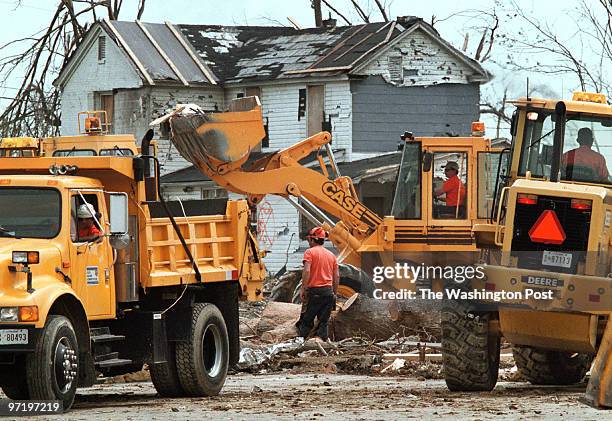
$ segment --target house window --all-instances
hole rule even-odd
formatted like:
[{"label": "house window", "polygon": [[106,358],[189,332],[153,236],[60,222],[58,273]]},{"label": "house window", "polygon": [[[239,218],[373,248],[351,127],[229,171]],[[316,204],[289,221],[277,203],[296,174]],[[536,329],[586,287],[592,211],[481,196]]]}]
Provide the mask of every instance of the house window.
[{"label": "house window", "polygon": [[299,122],[302,118],[306,116],[306,99],[307,101],[306,89],[299,89],[298,110],[298,120]]},{"label": "house window", "polygon": [[390,80],[396,82],[403,82],[403,75],[402,56],[389,56],[388,59],[388,65]]},{"label": "house window", "polygon": [[99,63],[103,63],[105,62],[106,54],[106,36],[99,36],[98,39],[98,61]]},{"label": "house window", "polygon": [[102,129],[110,133],[112,132],[113,125],[114,119],[114,95],[112,92],[108,93],[104,92],[100,92],[95,94],[96,101],[95,106],[97,110],[106,112],[106,122],[102,116]]}]

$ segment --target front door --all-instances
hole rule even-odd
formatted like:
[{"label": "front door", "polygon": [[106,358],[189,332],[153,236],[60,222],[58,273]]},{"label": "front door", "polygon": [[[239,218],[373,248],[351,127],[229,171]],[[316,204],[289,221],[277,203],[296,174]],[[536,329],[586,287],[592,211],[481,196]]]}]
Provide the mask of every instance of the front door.
[{"label": "front door", "polygon": [[93,222],[98,230],[103,232],[108,229],[105,223],[106,208],[102,191],[93,192],[89,190],[80,192],[73,191],[71,195],[70,213],[71,231],[71,275],[73,286],[85,304],[87,315],[101,318],[112,316],[114,312],[112,307],[114,291],[111,280],[112,272],[112,251],[107,237],[103,236],[93,239],[84,237],[79,215],[79,206],[90,204],[97,211]]}]

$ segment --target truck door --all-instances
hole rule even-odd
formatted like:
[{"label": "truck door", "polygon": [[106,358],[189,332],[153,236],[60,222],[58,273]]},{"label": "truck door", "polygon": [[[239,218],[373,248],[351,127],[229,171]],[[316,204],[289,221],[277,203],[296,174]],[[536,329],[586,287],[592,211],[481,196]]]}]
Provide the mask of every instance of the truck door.
[{"label": "truck door", "polygon": [[492,218],[494,209],[499,204],[497,201],[502,188],[504,185],[510,153],[509,155],[509,149],[496,148],[491,150],[478,152],[477,157],[477,219],[488,219]]},{"label": "truck door", "polygon": [[422,204],[422,159],[421,142],[414,141],[404,143],[401,161],[396,181],[391,214],[398,220],[402,220],[402,225],[411,226],[423,226],[423,216],[424,212]]},{"label": "truck door", "polygon": [[114,314],[113,304],[114,288],[111,281],[112,251],[107,237],[102,236],[93,240],[83,238],[79,228],[78,208],[85,203],[92,205],[96,212],[94,224],[101,231],[107,231],[105,224],[107,212],[102,191],[88,191],[72,191],[70,219],[71,229],[71,276],[74,289],[81,292],[79,294],[85,303],[87,316],[95,316],[108,317]]},{"label": "truck door", "polygon": [[470,227],[474,217],[473,212],[473,172],[471,154],[471,148],[437,147],[426,147],[424,151],[432,154],[432,163],[430,171],[424,174],[424,188],[427,199],[427,227]]}]

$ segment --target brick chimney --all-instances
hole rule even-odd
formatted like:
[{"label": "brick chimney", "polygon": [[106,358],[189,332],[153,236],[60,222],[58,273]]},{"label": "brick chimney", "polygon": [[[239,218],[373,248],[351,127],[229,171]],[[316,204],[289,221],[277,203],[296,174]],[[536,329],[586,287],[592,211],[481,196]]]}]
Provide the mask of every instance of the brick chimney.
[{"label": "brick chimney", "polygon": [[336,27],[337,21],[336,19],[332,19],[331,17],[322,21],[322,26],[327,29],[333,29]]}]

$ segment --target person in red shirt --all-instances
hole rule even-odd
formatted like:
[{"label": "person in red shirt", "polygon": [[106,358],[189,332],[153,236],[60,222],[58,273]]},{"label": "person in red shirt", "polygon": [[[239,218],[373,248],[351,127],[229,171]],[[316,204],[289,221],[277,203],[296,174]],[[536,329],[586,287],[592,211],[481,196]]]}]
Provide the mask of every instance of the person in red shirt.
[{"label": "person in red shirt", "polygon": [[92,204],[83,204],[79,206],[77,211],[78,225],[78,241],[93,241],[103,236],[99,229],[95,226],[93,215],[95,215],[95,210]]},{"label": "person in red shirt", "polygon": [[444,218],[448,214],[455,218],[457,207],[459,207],[459,216],[461,216],[465,201],[467,191],[465,186],[458,177],[459,167],[456,161],[448,161],[444,167],[445,174],[447,179],[442,186],[434,191],[434,195],[437,197],[445,195],[445,204],[446,206],[441,213],[444,213]]},{"label": "person in red shirt", "polygon": [[323,247],[327,233],[320,227],[316,227],[310,230],[308,237],[309,249],[304,252],[301,296],[305,309],[301,316],[298,327],[300,336],[307,337],[314,325],[315,316],[319,322],[316,335],[323,340],[328,340],[328,324],[331,313],[335,306],[336,294],[339,283],[339,269],[335,255]]},{"label": "person in red shirt", "polygon": [[562,161],[568,179],[575,179],[578,181],[596,181],[607,182],[609,177],[606,161],[603,155],[591,149],[594,141],[592,130],[586,127],[582,127],[578,132],[576,141],[580,146],[563,154]]}]

